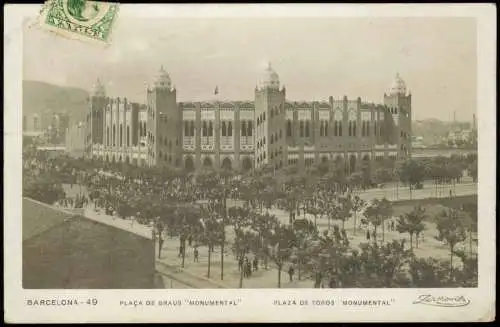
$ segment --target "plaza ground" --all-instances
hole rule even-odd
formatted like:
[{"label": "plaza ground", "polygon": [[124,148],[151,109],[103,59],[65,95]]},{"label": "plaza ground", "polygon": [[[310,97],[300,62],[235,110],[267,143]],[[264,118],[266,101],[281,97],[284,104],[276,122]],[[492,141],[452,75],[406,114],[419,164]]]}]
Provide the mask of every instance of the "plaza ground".
[{"label": "plaza ground", "polygon": [[[208,251],[206,246],[199,246],[199,257],[197,262],[194,261],[193,248],[187,246],[183,269],[182,259],[179,255],[179,238],[166,237],[161,253],[161,258],[157,260],[157,270],[166,277],[165,287],[180,288],[239,288],[240,274],[237,261],[231,250],[231,245],[234,233],[231,225],[225,229],[227,242],[225,247],[224,260],[224,277],[221,281],[221,263],[220,247],[216,246],[211,255],[210,276],[208,278]],[[414,253],[419,257],[433,257],[437,259],[449,260],[449,247],[442,242],[435,239],[438,233],[432,217],[435,213],[442,211],[445,207],[437,203],[424,205],[429,216],[424,223],[426,228],[420,239],[418,248],[414,247]],[[267,269],[260,263],[259,270],[252,272],[251,278],[243,278],[243,288],[276,288],[278,284],[278,271],[275,263],[269,260]],[[111,219],[127,227],[140,230],[144,233],[151,233],[151,227],[142,225],[132,221],[104,215],[103,213],[95,213],[92,205],[84,210],[84,215],[96,219]],[[291,283],[287,271],[289,266],[285,266],[281,274],[281,288],[312,288],[314,283],[311,279],[304,277],[298,281],[297,270]],[[410,201],[410,193],[407,188],[399,187],[398,192],[398,199],[394,204],[394,211],[395,215],[410,211],[414,206]],[[367,242],[365,229],[359,230],[354,234],[354,216],[345,222],[345,226],[351,245],[355,246]],[[460,197],[477,194],[477,184],[469,183],[463,183],[447,187],[453,190],[453,195]],[[359,193],[360,197],[367,201],[377,198],[386,197],[391,200],[390,193],[396,191],[392,189],[372,189]],[[412,200],[421,203],[425,203],[425,199],[436,198],[436,192],[429,184],[424,189],[412,191]],[[406,239],[407,246],[409,246],[409,235],[400,233],[396,231],[389,231],[386,224],[383,238],[385,243],[394,240]],[[289,217],[287,212],[277,209],[273,209],[268,212],[277,216],[282,223],[288,224]],[[320,231],[329,228],[328,220],[323,217],[317,217],[317,224]],[[79,193],[86,193],[84,189],[77,186],[67,191],[69,196]],[[443,201],[449,194],[449,190],[445,187],[442,192],[437,194]],[[468,238],[461,246],[466,252],[470,251]],[[331,229],[335,223],[341,228],[341,221],[331,220],[330,225]],[[378,228],[378,241],[382,242],[382,228]],[[306,214],[305,219],[314,221],[314,217]],[[473,242],[473,252],[477,253],[476,242]],[[357,225],[362,214],[357,213]],[[398,205],[399,200],[405,203]],[[455,264],[460,264],[458,259]],[[393,217],[395,224],[397,220]]]}]

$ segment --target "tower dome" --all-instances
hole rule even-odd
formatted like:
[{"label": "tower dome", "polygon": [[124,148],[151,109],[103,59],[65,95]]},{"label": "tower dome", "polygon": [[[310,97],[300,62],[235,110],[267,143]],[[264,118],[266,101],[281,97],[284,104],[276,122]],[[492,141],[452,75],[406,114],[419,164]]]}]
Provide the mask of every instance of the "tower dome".
[{"label": "tower dome", "polygon": [[274,70],[271,65],[271,63],[268,63],[268,66],[265,71],[262,79],[260,84],[261,88],[266,88],[279,89],[280,82],[279,81],[279,76]]},{"label": "tower dome", "polygon": [[171,79],[169,75],[165,70],[163,66],[161,66],[160,70],[155,80],[154,85],[157,88],[167,89],[171,89],[171,85],[172,85]]},{"label": "tower dome", "polygon": [[397,73],[394,81],[391,86],[390,90],[390,94],[392,95],[399,94],[406,95],[407,89],[405,82],[402,80],[399,74],[400,73]]},{"label": "tower dome", "polygon": [[99,79],[98,79],[95,85],[94,85],[92,94],[97,97],[104,97],[106,94],[104,86]]}]

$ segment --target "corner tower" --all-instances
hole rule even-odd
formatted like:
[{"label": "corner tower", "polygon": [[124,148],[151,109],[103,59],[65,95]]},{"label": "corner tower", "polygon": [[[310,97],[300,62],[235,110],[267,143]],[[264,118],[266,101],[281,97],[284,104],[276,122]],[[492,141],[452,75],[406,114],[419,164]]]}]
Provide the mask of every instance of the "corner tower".
[{"label": "corner tower", "polygon": [[397,144],[398,154],[399,158],[406,158],[411,157],[411,135],[412,137],[411,129],[412,117],[411,96],[412,98],[411,92],[407,92],[407,85],[397,73],[394,81],[391,86],[388,94],[384,94],[384,103],[388,108],[388,114],[392,116],[393,127],[391,137],[392,144]]},{"label": "corner tower", "polygon": [[286,117],[284,107],[286,96],[286,91],[284,87],[280,89],[279,75],[275,72],[270,63],[264,72],[262,80],[255,90],[255,107],[254,124],[256,132],[255,135],[255,167],[258,169],[267,166],[277,169],[281,168],[285,164],[286,142],[286,138],[284,134],[285,120]]},{"label": "corner tower", "polygon": [[182,126],[180,113],[177,107],[176,98],[176,91],[173,86],[169,75],[162,66],[156,77],[152,88],[148,87],[147,94],[147,131],[146,135],[147,139],[148,153],[147,157],[148,165],[167,165],[178,166],[180,163],[180,137],[180,133]]},{"label": "corner tower", "polygon": [[105,86],[98,79],[95,85],[94,85],[90,99],[90,110],[86,118],[86,131],[85,147],[89,156],[92,157],[92,145],[97,144],[104,144],[104,117],[105,109],[107,105],[109,100],[106,96]]}]

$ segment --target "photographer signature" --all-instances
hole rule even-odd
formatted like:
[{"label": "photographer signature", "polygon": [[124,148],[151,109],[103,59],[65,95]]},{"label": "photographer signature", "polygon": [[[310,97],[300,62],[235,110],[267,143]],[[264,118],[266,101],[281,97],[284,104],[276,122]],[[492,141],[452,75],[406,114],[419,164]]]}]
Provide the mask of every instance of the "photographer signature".
[{"label": "photographer signature", "polygon": [[461,307],[466,306],[470,304],[470,300],[463,296],[435,296],[427,294],[425,295],[420,295],[412,304],[421,304],[433,306],[444,307]]}]

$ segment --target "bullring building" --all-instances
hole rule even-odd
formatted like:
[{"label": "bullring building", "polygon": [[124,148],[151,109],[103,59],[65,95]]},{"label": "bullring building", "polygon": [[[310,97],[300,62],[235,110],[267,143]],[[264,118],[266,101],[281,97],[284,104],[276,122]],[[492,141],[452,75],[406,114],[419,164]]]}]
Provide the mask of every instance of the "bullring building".
[{"label": "bullring building", "polygon": [[277,169],[294,164],[301,170],[320,162],[333,162],[343,165],[348,173],[355,171],[365,164],[374,164],[378,161],[388,161],[407,158],[411,155],[411,97],[403,81],[398,74],[388,92],[384,94],[384,104],[365,103],[360,98],[354,99],[329,97],[329,101],[310,101],[292,102],[286,100],[286,89],[280,85],[279,77],[270,64],[263,74],[262,81],[256,86],[253,101],[229,101],[177,102],[176,90],[169,75],[162,67],[152,86],[147,89],[147,104],[131,103],[125,98],[108,98],[100,81],[96,85],[92,94],[86,119],[85,156],[112,162],[124,162],[136,165],[163,165],[194,170],[205,167],[246,171],[267,166]]}]

